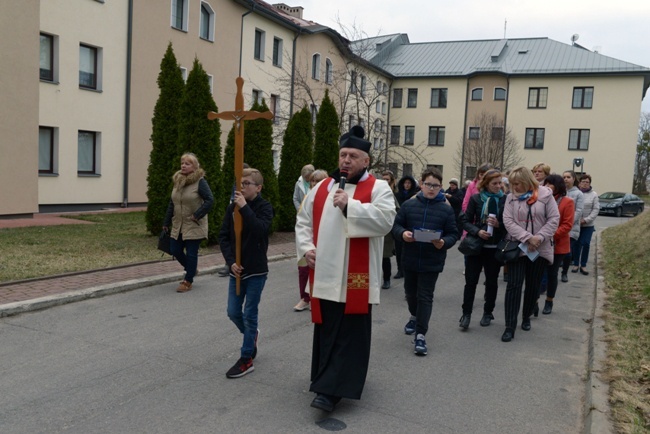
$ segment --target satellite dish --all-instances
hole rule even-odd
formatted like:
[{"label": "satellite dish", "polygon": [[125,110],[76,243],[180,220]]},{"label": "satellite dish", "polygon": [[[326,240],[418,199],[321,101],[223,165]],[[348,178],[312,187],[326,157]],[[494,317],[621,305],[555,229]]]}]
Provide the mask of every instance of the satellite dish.
[{"label": "satellite dish", "polygon": [[572,43],[575,43],[579,38],[579,34],[573,34],[571,38]]}]

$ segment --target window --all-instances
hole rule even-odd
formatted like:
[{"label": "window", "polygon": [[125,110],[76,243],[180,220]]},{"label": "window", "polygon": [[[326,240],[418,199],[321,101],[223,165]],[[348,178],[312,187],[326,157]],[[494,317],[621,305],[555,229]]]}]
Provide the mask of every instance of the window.
[{"label": "window", "polygon": [[412,164],[408,163],[405,163],[402,165],[403,169],[403,176],[412,176],[413,172],[413,169]]},{"label": "window", "polygon": [[317,105],[311,103],[310,108],[312,123],[314,125],[316,125],[318,112],[318,108]]},{"label": "window", "polygon": [[373,149],[377,150],[380,149],[380,142],[379,138],[374,138]]},{"label": "window", "polygon": [[593,96],[594,87],[575,87],[573,91],[573,97],[572,108],[592,108]]},{"label": "window", "polygon": [[393,96],[392,107],[395,108],[401,108],[402,106],[402,102],[403,90],[400,88],[395,88],[397,89],[393,89]]},{"label": "window", "polygon": [[201,2],[200,13],[200,27],[199,34],[200,38],[210,41],[214,41],[214,12],[210,6],[206,2]]},{"label": "window", "polygon": [[99,133],[95,132],[78,130],[78,166],[77,170],[78,174],[99,174],[99,169],[98,165],[99,147],[98,139]]},{"label": "window", "polygon": [[391,126],[390,133],[390,144],[393,145],[397,145],[399,144],[400,136],[400,126]]},{"label": "window", "polygon": [[359,122],[359,126],[361,126],[365,131],[366,127],[366,123],[365,119],[360,119]]},{"label": "window", "polygon": [[188,71],[187,73],[187,68],[181,66],[180,68],[183,80],[185,82],[187,81]]},{"label": "window", "polygon": [[55,132],[55,128],[49,127],[39,127],[39,174],[51,174],[56,173],[58,169],[57,160],[57,150]]},{"label": "window", "polygon": [[544,87],[545,88],[529,88],[528,104],[528,108],[546,108],[547,106],[548,88]]},{"label": "window", "polygon": [[275,37],[274,36],[273,45],[273,55],[272,60],[273,66],[281,67],[282,65],[283,47],[283,40],[279,38]]},{"label": "window", "polygon": [[351,71],[350,76],[350,92],[356,94],[357,90],[357,75],[356,71]]},{"label": "window", "polygon": [[254,59],[263,61],[264,59],[265,36],[265,32],[259,29],[255,29],[254,50]]},{"label": "window", "polygon": [[494,141],[500,142],[503,140],[504,132],[504,128],[502,127],[492,127],[491,136],[491,140]]},{"label": "window", "polygon": [[475,166],[466,166],[465,169],[465,179],[473,179],[476,177],[477,167]]},{"label": "window", "polygon": [[429,132],[428,145],[433,146],[444,146],[445,134],[445,127],[429,126]]},{"label": "window", "polygon": [[374,129],[375,133],[380,133],[381,131],[381,123],[380,119],[376,119],[374,122]]},{"label": "window", "polygon": [[320,80],[320,64],[321,58],[320,54],[314,54],[312,57],[312,79],[316,80]]},{"label": "window", "polygon": [[271,94],[270,99],[270,105],[269,110],[273,113],[273,117],[272,120],[273,124],[278,124],[279,122],[279,99],[278,95]]},{"label": "window", "polygon": [[79,74],[79,85],[81,88],[92,89],[99,89],[98,78],[99,80],[98,71],[98,48],[81,44],[80,47]]},{"label": "window", "polygon": [[396,163],[388,163],[388,168],[397,178],[398,174],[398,164]]},{"label": "window", "polygon": [[427,164],[426,167],[429,170],[436,170],[440,172],[440,174],[443,174],[443,165],[435,164]]},{"label": "window", "polygon": [[171,26],[176,29],[184,31],[188,31],[188,8],[189,0],[172,0],[171,5],[172,8],[171,13]]},{"label": "window", "polygon": [[252,104],[259,103],[257,104],[261,104],[262,103],[263,93],[261,90],[252,89]]},{"label": "window", "polygon": [[417,106],[417,95],[418,89],[408,89],[407,106],[409,108],[416,108]]},{"label": "window", "polygon": [[413,145],[414,143],[414,139],[415,127],[413,126],[406,126],[405,129],[405,135],[404,144],[407,145]]},{"label": "window", "polygon": [[388,84],[387,83],[383,83],[383,87],[382,92],[383,95],[387,95],[389,90]]},{"label": "window", "polygon": [[502,101],[506,100],[506,90],[505,88],[497,87],[494,90],[494,100]]},{"label": "window", "polygon": [[352,128],[356,123],[355,116],[353,115],[349,115],[348,120],[348,126],[349,124],[348,130]]},{"label": "window", "polygon": [[213,75],[209,74],[207,74],[209,83],[210,93],[212,96],[213,94],[213,85],[214,79]]},{"label": "window", "polygon": [[545,128],[526,128],[525,141],[525,149],[543,149],[544,144],[544,140]]},{"label": "window", "polygon": [[470,127],[469,130],[469,139],[472,140],[478,140],[480,137],[480,127]]},{"label": "window", "polygon": [[589,144],[590,129],[570,129],[569,142],[569,150],[588,150]]},{"label": "window", "polygon": [[54,81],[54,37],[50,35],[40,33],[40,80]]},{"label": "window", "polygon": [[331,60],[328,58],[326,58],[326,63],[325,78],[326,84],[332,84],[333,82],[333,66]]},{"label": "window", "polygon": [[360,92],[361,96],[365,96],[367,84],[366,83],[367,80],[365,75],[361,75],[360,78]]},{"label": "window", "polygon": [[376,106],[375,109],[376,113],[381,113],[381,102],[379,101],[377,101],[375,105]]},{"label": "window", "polygon": [[447,88],[431,88],[431,108],[447,108]]},{"label": "window", "polygon": [[475,88],[477,89],[473,89],[471,93],[471,100],[482,100],[483,98],[483,89],[481,88]]},{"label": "window", "polygon": [[381,112],[384,116],[386,113],[387,106],[386,102],[382,102],[381,105]]}]

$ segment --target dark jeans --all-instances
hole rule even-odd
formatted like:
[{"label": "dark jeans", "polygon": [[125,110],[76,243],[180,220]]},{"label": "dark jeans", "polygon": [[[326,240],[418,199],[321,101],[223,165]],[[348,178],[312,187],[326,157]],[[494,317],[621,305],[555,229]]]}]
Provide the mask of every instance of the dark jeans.
[{"label": "dark jeans", "polygon": [[388,258],[383,258],[382,262],[383,280],[386,281],[390,281],[391,277],[391,257],[386,257]]},{"label": "dark jeans", "polygon": [[395,242],[395,248],[397,267],[398,273],[402,273],[403,268],[402,265],[402,248],[404,241],[400,239],[396,239]]},{"label": "dark jeans", "polygon": [[176,259],[184,268],[186,273],[184,279],[186,281],[192,283],[197,270],[198,260],[198,251],[202,240],[183,240],[181,233],[176,240],[171,237],[170,246],[172,254]]},{"label": "dark jeans", "polygon": [[432,312],[432,308],[435,286],[439,273],[435,272],[417,272],[404,270],[404,287],[409,311],[411,315],[416,317],[416,334],[421,334],[426,335],[430,318]]},{"label": "dark jeans", "polygon": [[465,285],[462,309],[464,314],[471,314],[475,297],[477,284],[478,284],[482,269],[485,274],[485,301],[483,311],[486,314],[491,314],[494,310],[498,287],[498,278],[501,265],[494,257],[496,248],[482,248],[480,255],[470,256],[465,256],[466,267],[465,270]]},{"label": "dark jeans", "polygon": [[571,252],[565,255],[563,259],[562,268],[562,272],[563,274],[567,274],[574,254],[574,252],[576,252],[578,248],[578,239],[576,239],[570,238],[570,246]]},{"label": "dark jeans", "polygon": [[575,266],[586,267],[588,260],[590,249],[590,244],[593,233],[595,229],[593,226],[588,227],[584,226],[580,230],[580,235],[577,241],[577,249],[573,253],[573,265]]},{"label": "dark jeans", "polygon": [[563,259],[568,255],[564,254],[555,254],[553,264],[548,265],[546,270],[548,275],[547,298],[552,300],[555,296],[558,285],[558,273],[559,269],[563,262]]},{"label": "dark jeans", "polygon": [[518,315],[521,304],[522,290],[525,281],[525,288],[522,314],[523,318],[529,318],[533,312],[534,307],[538,297],[540,284],[543,273],[548,264],[548,260],[538,257],[533,263],[525,255],[516,260],[508,263],[508,283],[506,288],[505,301],[505,319],[506,327],[516,329]]},{"label": "dark jeans", "polygon": [[309,273],[310,269],[309,266],[298,266],[299,276],[299,287],[300,295],[301,299],[306,302],[310,302],[310,297],[309,293],[306,289],[309,279]]}]

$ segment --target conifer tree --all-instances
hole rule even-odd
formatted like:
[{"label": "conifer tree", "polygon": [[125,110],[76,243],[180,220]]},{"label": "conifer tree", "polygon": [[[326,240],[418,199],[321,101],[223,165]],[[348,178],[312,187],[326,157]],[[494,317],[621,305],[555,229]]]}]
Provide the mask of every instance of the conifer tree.
[{"label": "conifer tree", "polygon": [[338,167],[338,143],[340,134],[339,125],[339,118],[335,108],[329,97],[329,93],[327,89],[318,112],[316,121],[315,130],[314,165],[317,168],[326,170],[328,173],[334,170]]},{"label": "conifer tree", "polygon": [[[277,229],[277,216],[279,208],[278,181],[274,168],[272,148],[273,144],[273,135],[272,120],[258,119],[256,120],[245,121],[244,130],[244,161],[249,167],[254,168],[260,171],[264,178],[264,186],[262,192],[262,196],[274,207],[275,215],[274,222],[272,226],[272,230]],[[270,111],[263,98],[261,105],[256,101],[251,108],[252,111],[263,112]]]},{"label": "conifer tree", "polygon": [[278,218],[278,229],[286,231],[294,231],[296,210],[293,202],[293,195],[296,182],[300,176],[302,167],[311,163],[313,143],[310,111],[305,107],[291,118],[284,133],[280,169],[278,179],[280,198],[280,206],[277,212]]},{"label": "conifer tree", "polygon": [[218,111],[217,107],[211,95],[208,76],[198,59],[195,58],[192,69],[189,74],[179,109],[178,156],[185,152],[191,152],[196,155],[202,167],[206,173],[205,178],[211,189],[215,199],[215,204],[213,209],[208,215],[209,230],[208,243],[216,243],[221,225],[224,212],[224,196],[221,178],[221,170],[220,123],[218,119],[213,121],[207,119],[208,111]]},{"label": "conifer tree", "polygon": [[184,88],[184,84],[181,71],[173,51],[172,45],[170,42],[161,63],[157,81],[160,93],[154,109],[154,114],[152,120],[152,133],[150,139],[152,143],[147,178],[147,190],[148,204],[145,218],[147,231],[156,236],[160,233],[172,190],[172,177],[179,166],[177,146],[178,136],[178,108]]}]

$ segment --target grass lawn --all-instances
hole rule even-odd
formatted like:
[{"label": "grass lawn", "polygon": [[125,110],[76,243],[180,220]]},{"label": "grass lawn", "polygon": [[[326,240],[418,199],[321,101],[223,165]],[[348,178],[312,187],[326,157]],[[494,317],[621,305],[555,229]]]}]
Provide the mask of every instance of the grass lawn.
[{"label": "grass lawn", "polygon": [[[157,250],[157,237],[147,233],[145,223],[145,211],[138,212],[77,215],[71,218],[93,222],[95,224],[69,225],[0,229],[0,238],[2,245],[0,252],[0,282],[46,276],[71,272],[97,269],[127,264],[161,259],[162,252]],[[202,248],[199,254],[204,254],[217,251],[217,246]]]},{"label": "grass lawn", "polygon": [[650,249],[650,212],[645,212],[628,223],[607,229],[602,235],[605,265],[605,280],[607,288],[606,315],[606,328],[608,344],[608,354],[606,378],[610,381],[610,400],[616,432],[629,433],[650,433]]}]

